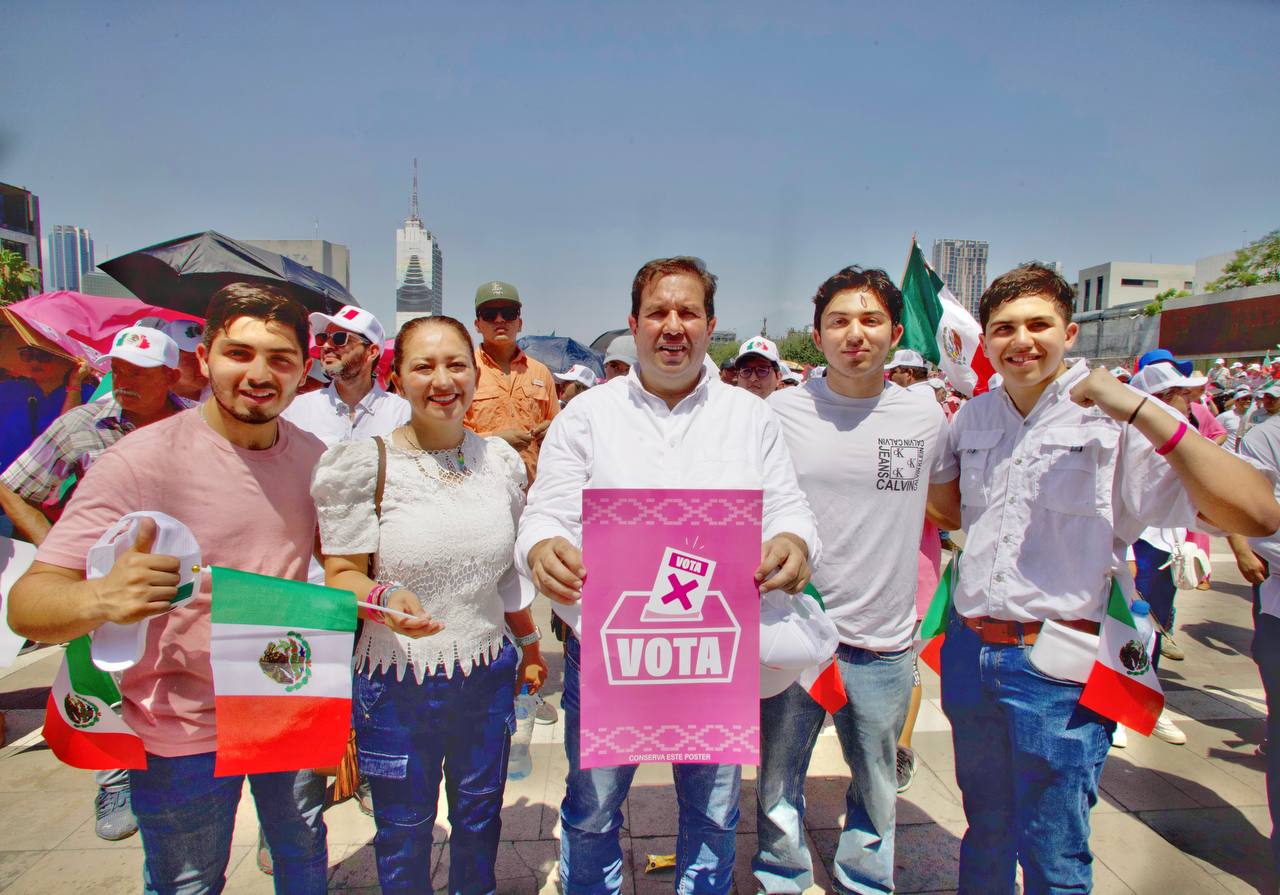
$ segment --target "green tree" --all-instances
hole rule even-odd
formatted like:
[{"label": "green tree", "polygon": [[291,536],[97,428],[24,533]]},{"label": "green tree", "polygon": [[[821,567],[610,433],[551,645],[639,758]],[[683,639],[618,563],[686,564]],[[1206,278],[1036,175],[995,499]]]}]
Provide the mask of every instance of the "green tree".
[{"label": "green tree", "polygon": [[708,355],[711,359],[718,367],[726,360],[734,357],[737,353],[739,345],[736,341],[727,343],[714,343],[709,346],[708,351]]},{"label": "green tree", "polygon": [[22,255],[9,249],[0,247],[0,306],[5,306],[29,297],[30,290],[38,288],[40,283],[39,270],[30,266]]},{"label": "green tree", "polygon": [[1172,287],[1154,296],[1154,300],[1143,307],[1142,312],[1145,316],[1154,317],[1162,312],[1164,304],[1168,299],[1181,297],[1191,294],[1187,291]]},{"label": "green tree", "polygon": [[825,358],[813,342],[809,328],[798,330],[792,330],[778,343],[779,353],[783,359],[811,366],[818,366],[826,363]]},{"label": "green tree", "polygon": [[1222,276],[1206,285],[1207,292],[1280,281],[1280,229],[1276,229],[1239,250],[1223,270]]}]

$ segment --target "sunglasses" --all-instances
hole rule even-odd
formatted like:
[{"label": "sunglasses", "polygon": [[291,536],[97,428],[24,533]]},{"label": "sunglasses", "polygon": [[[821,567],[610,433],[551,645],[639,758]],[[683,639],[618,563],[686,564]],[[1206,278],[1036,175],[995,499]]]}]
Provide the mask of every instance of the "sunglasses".
[{"label": "sunglasses", "polygon": [[316,333],[314,337],[315,344],[318,346],[323,346],[327,343],[331,343],[334,347],[344,347],[350,340],[355,339],[364,342],[363,338],[353,333],[346,331],[340,331],[332,334],[323,332]]},{"label": "sunglasses", "polygon": [[763,379],[770,375],[774,375],[776,371],[772,367],[758,366],[753,367],[742,367],[737,369],[737,374],[739,378],[754,378]]},{"label": "sunglasses", "polygon": [[477,310],[477,314],[479,318],[487,322],[493,322],[499,318],[507,322],[511,322],[520,318],[520,307],[507,307],[495,308],[483,307]]},{"label": "sunglasses", "polygon": [[36,361],[51,361],[56,357],[52,354],[41,349],[32,347],[24,347],[19,349],[18,355],[24,360],[29,362]]}]

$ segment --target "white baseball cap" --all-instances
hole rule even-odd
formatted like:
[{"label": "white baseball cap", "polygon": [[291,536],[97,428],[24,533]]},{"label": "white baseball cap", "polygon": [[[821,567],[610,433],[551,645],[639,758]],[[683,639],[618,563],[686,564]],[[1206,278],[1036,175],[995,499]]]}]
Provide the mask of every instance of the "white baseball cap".
[{"label": "white baseball cap", "polygon": [[1237,370],[1244,369],[1244,364],[1238,361],[1234,362],[1230,365],[1230,369]]},{"label": "white baseball cap", "polygon": [[1173,364],[1161,362],[1147,365],[1130,380],[1130,385],[1148,394],[1157,395],[1171,388],[1193,388],[1206,384],[1207,378],[1203,376],[1184,376]]},{"label": "white baseball cap", "polygon": [[1273,397],[1280,397],[1280,381],[1274,380],[1270,380],[1254,392],[1256,397],[1266,396]]},{"label": "white baseball cap", "polygon": [[1225,364],[1225,359],[1220,357],[1215,359],[1213,363],[1216,365],[1219,364]]},{"label": "white baseball cap", "polygon": [[563,373],[553,373],[554,378],[562,382],[578,382],[586,388],[594,387],[597,383],[597,378],[594,372],[586,366],[579,364],[575,364]]},{"label": "white baseball cap", "polygon": [[834,624],[810,596],[803,594],[789,595],[782,591],[771,591],[762,597],[760,603],[760,627],[761,697],[768,698],[782,692],[798,678],[801,672],[832,657],[839,644],[839,634]]},{"label": "white baseball cap", "polygon": [[910,349],[900,349],[894,355],[891,361],[885,367],[886,370],[902,367],[926,368],[927,364],[922,355],[915,351]]},{"label": "white baseball cap", "polygon": [[620,361],[634,367],[638,362],[638,355],[634,336],[627,334],[615,337],[609,344],[605,352],[604,363],[606,364],[612,361]]},{"label": "white baseball cap", "polygon": [[784,365],[782,369],[783,370],[780,377],[781,381],[791,383],[798,385],[803,383],[803,377],[798,373]]},{"label": "white baseball cap", "polygon": [[944,391],[948,388],[943,380],[934,378],[929,379],[926,383],[937,391]]},{"label": "white baseball cap", "polygon": [[361,336],[369,342],[381,348],[385,341],[384,329],[375,316],[368,310],[355,306],[348,305],[343,307],[332,316],[316,312],[309,315],[310,325],[314,333],[323,331],[331,324]]},{"label": "white baseball cap", "polygon": [[195,320],[169,320],[156,316],[150,316],[139,319],[134,325],[149,327],[160,330],[174,340],[181,352],[194,353],[197,346],[202,342],[205,330],[204,324]]},{"label": "white baseball cap", "polygon": [[1252,371],[1261,371],[1261,365],[1257,363],[1250,363],[1246,369]]},{"label": "white baseball cap", "polygon": [[773,363],[776,367],[781,366],[781,361],[776,344],[772,341],[762,336],[755,336],[741,343],[734,365],[748,355],[754,354],[764,358]]},{"label": "white baseball cap", "polygon": [[139,367],[150,368],[161,366],[176,369],[179,365],[179,349],[177,343],[162,331],[149,327],[135,325],[120,330],[113,339],[108,356],[122,360]]}]

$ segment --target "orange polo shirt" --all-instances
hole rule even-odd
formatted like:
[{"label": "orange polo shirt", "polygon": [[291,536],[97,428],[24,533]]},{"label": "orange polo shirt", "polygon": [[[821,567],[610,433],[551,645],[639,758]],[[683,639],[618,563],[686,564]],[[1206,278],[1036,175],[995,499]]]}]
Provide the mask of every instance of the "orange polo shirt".
[{"label": "orange polo shirt", "polygon": [[[520,351],[511,362],[510,373],[506,374],[481,346],[476,351],[476,361],[479,374],[475,398],[464,420],[465,425],[477,434],[486,435],[503,429],[514,428],[529,430],[539,423],[551,419],[560,410],[552,374],[545,365]],[[540,443],[536,439],[520,453],[525,462],[530,484],[534,480]]]}]

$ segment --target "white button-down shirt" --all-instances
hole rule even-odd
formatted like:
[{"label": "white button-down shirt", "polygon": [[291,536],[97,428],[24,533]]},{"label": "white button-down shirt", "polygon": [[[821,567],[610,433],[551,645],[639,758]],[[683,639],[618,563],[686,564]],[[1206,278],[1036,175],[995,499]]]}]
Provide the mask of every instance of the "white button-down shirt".
[{"label": "white button-down shirt", "polygon": [[[763,538],[767,540],[788,531],[807,543],[811,563],[818,561],[819,547],[816,521],[800,488],[778,419],[765,401],[747,391],[720,383],[715,366],[708,363],[695,390],[670,410],[663,400],[643,389],[637,369],[577,396],[552,421],[541,450],[537,478],[530,491],[516,541],[516,566],[528,576],[528,550],[546,538],[560,536],[580,546],[583,488],[706,488],[763,490]],[[566,606],[554,603],[554,611],[580,635],[580,605]]]},{"label": "white button-down shirt", "polygon": [[[1077,360],[1047,388],[1024,420],[1002,387],[965,403],[952,422],[949,445],[959,460],[963,523],[966,538],[953,604],[963,617],[987,616],[1024,622],[1048,619],[1101,619],[1111,574],[1128,575],[1122,561],[1125,549],[1149,526],[1184,527],[1193,524],[1196,512],[1175,472],[1138,430],[1114,421],[1097,408],[1083,408],[1070,400],[1069,390],[1089,373],[1086,363]],[[1173,410],[1152,397],[1149,402],[1173,414]]]},{"label": "white button-down shirt", "polygon": [[408,422],[411,414],[410,406],[404,398],[387,392],[375,382],[372,388],[353,409],[337,395],[336,383],[331,383],[328,387],[299,396],[288,406],[282,415],[290,422],[318,437],[328,446],[365,437],[389,435],[395,428]]}]

